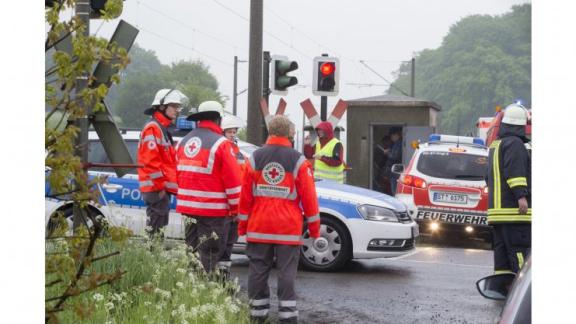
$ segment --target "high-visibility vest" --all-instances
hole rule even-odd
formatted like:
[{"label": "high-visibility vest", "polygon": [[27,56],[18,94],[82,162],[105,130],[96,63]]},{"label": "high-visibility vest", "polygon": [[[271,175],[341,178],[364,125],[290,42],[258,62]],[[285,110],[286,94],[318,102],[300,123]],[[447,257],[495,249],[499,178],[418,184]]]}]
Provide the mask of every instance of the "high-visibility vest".
[{"label": "high-visibility vest", "polygon": [[[504,223],[531,223],[532,211],[529,197],[528,199],[529,207],[526,215],[519,215],[518,204],[512,192],[513,188],[522,187],[529,187],[529,172],[526,174],[505,174],[505,168],[502,156],[503,153],[507,153],[508,164],[523,157],[519,154],[513,154],[517,152],[503,152],[502,142],[507,141],[507,148],[511,150],[512,139],[506,138],[502,140],[496,140],[490,145],[489,152],[490,166],[488,175],[489,199],[487,214],[487,220],[489,224]],[[525,149],[522,143],[516,143],[516,148],[523,150]]]},{"label": "high-visibility vest", "polygon": [[[344,171],[345,167],[343,163],[338,166],[334,167],[331,166],[318,159],[314,162],[314,174],[316,178],[326,179],[342,183],[344,182]],[[317,155],[322,155],[330,157],[333,155],[333,151],[335,147],[340,142],[337,138],[332,138],[324,147],[320,147],[320,141],[317,141],[315,151]]]}]

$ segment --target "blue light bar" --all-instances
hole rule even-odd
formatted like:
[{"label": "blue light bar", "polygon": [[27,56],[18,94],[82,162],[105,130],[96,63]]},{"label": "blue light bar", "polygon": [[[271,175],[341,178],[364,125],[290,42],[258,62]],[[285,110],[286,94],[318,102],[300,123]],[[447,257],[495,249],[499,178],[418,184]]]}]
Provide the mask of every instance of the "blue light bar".
[{"label": "blue light bar", "polygon": [[196,128],[195,126],[195,122],[186,120],[187,117],[185,116],[180,116],[182,117],[178,117],[176,121],[176,128],[179,129],[185,130],[187,129],[191,130]]},{"label": "blue light bar", "polygon": [[433,134],[429,135],[429,142],[435,142],[440,141],[441,137],[441,135],[437,134]]},{"label": "blue light bar", "polygon": [[473,138],[473,143],[476,144],[481,145],[485,145],[484,140],[480,138]]}]

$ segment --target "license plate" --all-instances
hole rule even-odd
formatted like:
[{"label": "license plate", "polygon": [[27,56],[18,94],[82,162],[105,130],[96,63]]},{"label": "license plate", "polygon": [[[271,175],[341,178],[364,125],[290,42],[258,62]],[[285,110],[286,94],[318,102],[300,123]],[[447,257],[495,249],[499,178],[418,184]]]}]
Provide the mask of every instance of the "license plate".
[{"label": "license plate", "polygon": [[433,201],[436,202],[444,202],[458,204],[467,204],[467,199],[468,199],[467,195],[463,194],[446,193],[438,192],[434,192],[433,197]]}]

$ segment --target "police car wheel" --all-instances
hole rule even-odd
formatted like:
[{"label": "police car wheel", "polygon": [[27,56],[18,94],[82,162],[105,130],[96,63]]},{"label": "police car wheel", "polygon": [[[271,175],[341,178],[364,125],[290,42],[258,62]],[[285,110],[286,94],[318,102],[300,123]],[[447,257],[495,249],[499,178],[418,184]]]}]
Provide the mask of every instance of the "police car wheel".
[{"label": "police car wheel", "polygon": [[[64,220],[67,224],[67,230],[65,234],[67,236],[73,236],[73,209],[71,206],[61,210]],[[90,209],[89,211],[90,215],[87,220],[86,223],[90,229],[94,226],[93,219],[99,219],[104,227],[104,232],[103,230],[102,235],[106,235],[106,229],[108,225],[105,219],[102,219],[103,216],[97,211]],[[51,237],[54,233],[59,225],[57,218],[56,220],[57,215],[56,212],[50,219],[47,226],[46,233],[47,237]]]},{"label": "police car wheel", "polygon": [[314,239],[310,237],[309,231],[306,229],[303,235],[303,239],[304,243],[301,248],[300,261],[300,265],[305,269],[315,271],[335,271],[341,268],[351,259],[352,249],[352,245],[350,235],[344,226],[338,221],[330,217],[323,216],[321,220],[321,237],[324,237],[328,242],[327,246],[320,250],[313,246]]}]

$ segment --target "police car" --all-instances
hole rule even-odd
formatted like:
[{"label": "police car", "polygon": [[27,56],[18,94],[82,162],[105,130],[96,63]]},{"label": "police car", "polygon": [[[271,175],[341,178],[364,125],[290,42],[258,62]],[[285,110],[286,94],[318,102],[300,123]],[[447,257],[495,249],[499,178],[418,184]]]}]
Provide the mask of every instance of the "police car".
[{"label": "police car", "polygon": [[431,134],[427,143],[420,144],[414,153],[411,160],[406,168],[402,165],[394,165],[392,171],[400,174],[395,197],[406,204],[410,216],[420,224],[420,229],[424,233],[444,236],[448,233],[480,236],[488,239],[491,235],[486,221],[487,213],[488,190],[485,181],[485,176],[488,165],[488,151],[484,144],[482,139],[469,137]]},{"label": "police car", "polygon": [[[400,256],[414,251],[416,238],[419,234],[417,225],[408,215],[404,204],[392,197],[378,192],[318,179],[316,185],[322,221],[321,235],[328,240],[328,245],[320,251],[314,247],[308,232],[304,231],[301,258],[301,265],[307,269],[319,271],[331,271],[339,269],[352,259],[386,258]],[[144,236],[146,223],[145,206],[139,188],[136,170],[119,179],[110,169],[100,169],[96,168],[89,171],[91,177],[108,177],[107,183],[99,185],[100,199],[99,204],[91,204],[91,213],[103,215],[110,224],[117,226],[123,226],[132,230],[135,235]],[[57,211],[63,212],[71,228],[72,208],[70,201],[60,200],[50,197],[50,188],[46,185],[46,224],[49,229],[51,225],[50,217]],[[168,224],[165,230],[165,237],[184,239],[184,217],[175,212],[175,197],[171,196],[171,211]],[[96,163],[109,163],[102,145],[94,132],[89,133],[90,142],[89,161]],[[122,131],[122,135],[135,161],[140,130],[132,131]],[[239,140],[239,146],[243,154],[248,156],[259,147]],[[234,252],[241,252],[245,246],[245,237],[240,237]],[[177,141],[182,137],[173,137]]]}]

